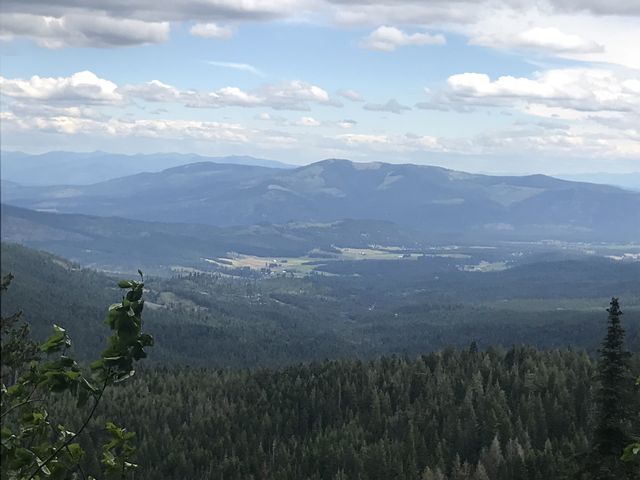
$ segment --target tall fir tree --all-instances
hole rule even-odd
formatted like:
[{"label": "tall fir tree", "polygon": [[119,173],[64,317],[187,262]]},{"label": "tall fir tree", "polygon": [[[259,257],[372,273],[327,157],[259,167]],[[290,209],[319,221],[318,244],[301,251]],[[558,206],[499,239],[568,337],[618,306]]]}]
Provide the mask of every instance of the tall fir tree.
[{"label": "tall fir tree", "polygon": [[625,348],[624,343],[625,332],[621,322],[622,312],[617,298],[612,298],[608,312],[608,325],[607,334],[599,351],[598,372],[599,385],[596,394],[597,414],[592,448],[590,472],[596,480],[618,480],[635,478],[636,472],[632,472],[621,460],[622,453],[629,440],[628,428],[630,413],[629,409],[630,395],[630,372],[628,363],[630,354]]}]

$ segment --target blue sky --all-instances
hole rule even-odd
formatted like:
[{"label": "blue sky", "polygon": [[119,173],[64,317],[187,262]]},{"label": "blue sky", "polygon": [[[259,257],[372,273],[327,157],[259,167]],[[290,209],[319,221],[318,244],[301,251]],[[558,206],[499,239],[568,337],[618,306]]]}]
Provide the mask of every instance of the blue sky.
[{"label": "blue sky", "polygon": [[223,0],[179,0],[167,8],[149,0],[132,0],[123,4],[64,0],[23,2],[6,0],[1,31],[2,149],[36,152],[60,149],[79,151],[100,150],[126,153],[172,151],[211,155],[246,154],[302,164],[330,157],[396,162],[429,163],[457,169],[495,173],[533,173],[625,172],[640,171],[640,52],[627,46],[640,43],[640,6],[635,0],[610,2],[543,0],[532,7],[518,0],[463,0],[430,2],[378,0],[345,3],[338,0],[269,0],[250,2]]}]

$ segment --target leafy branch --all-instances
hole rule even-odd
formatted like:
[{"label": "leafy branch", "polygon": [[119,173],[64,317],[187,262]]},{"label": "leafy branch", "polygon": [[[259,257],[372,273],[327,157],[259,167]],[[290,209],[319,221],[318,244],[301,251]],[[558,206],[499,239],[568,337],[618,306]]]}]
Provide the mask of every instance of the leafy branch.
[{"label": "leafy branch", "polygon": [[[12,356],[12,365],[5,365],[3,344],[3,372],[10,369],[14,374],[19,370],[25,370],[9,388],[2,383],[1,406],[2,429],[1,444],[2,477],[29,480],[39,479],[43,476],[57,479],[78,478],[78,471],[83,479],[94,478],[86,475],[80,463],[85,451],[77,441],[94,417],[105,391],[110,387],[135,375],[134,363],[148,356],[145,349],[154,345],[152,336],[143,332],[142,312],[144,307],[144,277],[139,270],[140,280],[120,281],[117,286],[126,291],[121,302],[111,305],[105,321],[113,333],[107,340],[107,346],[98,359],[90,364],[90,374],[85,374],[76,361],[66,354],[73,343],[64,328],[54,324],[52,335],[38,347],[49,361],[42,361],[30,352],[28,356],[19,349],[29,345],[22,326],[20,333],[23,344],[15,341],[17,335],[12,335],[11,348],[20,354]],[[108,422],[105,428],[110,440],[103,446],[103,473],[108,477],[117,476],[123,478],[126,472],[135,469],[136,465],[130,461],[136,448],[130,443],[135,434]],[[66,393],[73,395],[78,407],[83,407],[91,398],[93,405],[76,432],[70,431],[63,425],[53,426],[46,408],[51,394]],[[8,276],[2,279],[2,292],[8,287],[12,277]],[[3,320],[9,331],[15,324]],[[36,392],[40,392],[42,399],[31,399]],[[29,361],[16,361],[28,357]],[[56,433],[58,438],[52,441]]]}]

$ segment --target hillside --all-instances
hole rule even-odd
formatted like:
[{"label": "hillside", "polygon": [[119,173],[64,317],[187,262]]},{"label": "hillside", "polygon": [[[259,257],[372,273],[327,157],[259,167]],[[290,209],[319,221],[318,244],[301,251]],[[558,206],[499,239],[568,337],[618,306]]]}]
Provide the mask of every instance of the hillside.
[{"label": "hillside", "polygon": [[542,239],[551,238],[593,241],[622,241],[640,238],[640,194],[602,185],[564,181],[540,175],[520,177],[502,177],[470,174],[434,167],[377,163],[360,164],[342,160],[327,160],[291,170],[208,163],[191,164],[154,173],[144,173],[84,186],[34,187],[15,187],[3,189],[2,202],[28,208],[66,213],[78,213],[170,222],[201,223],[219,226],[298,222],[327,222],[345,219],[371,219],[388,221],[427,232],[432,239]]},{"label": "hillside", "polygon": [[[145,371],[106,398],[107,409],[95,421],[96,428],[110,418],[119,418],[138,434],[140,449],[137,458],[141,466],[135,477],[141,480],[163,478],[197,478],[311,480],[344,479],[379,480],[515,480],[560,479],[559,473],[574,474],[579,463],[577,455],[585,451],[592,423],[594,362],[583,353],[568,351],[542,351],[521,349],[478,351],[469,347],[416,357],[387,357],[374,362],[330,361],[272,371],[234,372],[187,369]],[[100,448],[96,441],[87,457],[90,470],[95,470]],[[76,407],[67,401],[59,409],[70,415]]]},{"label": "hillside", "polygon": [[[525,264],[503,272],[483,273],[457,271],[444,261],[435,265],[414,263],[409,273],[399,262],[369,274],[299,278],[235,278],[217,274],[190,274],[168,279],[148,278],[145,316],[149,330],[157,337],[152,362],[215,367],[245,367],[274,366],[328,358],[370,358],[386,354],[418,354],[451,346],[465,346],[474,341],[480,346],[524,344],[555,348],[570,345],[595,350],[607,295],[618,294],[625,307],[629,344],[637,348],[640,341],[640,299],[635,288],[640,266],[598,259]],[[39,339],[48,334],[54,322],[68,329],[82,357],[100,347],[108,331],[102,322],[108,305],[119,299],[114,277],[80,267],[64,259],[11,244],[2,244],[2,274],[14,273],[15,279],[2,301],[2,315],[22,309]]]},{"label": "hillside", "polygon": [[134,272],[139,266],[154,274],[168,275],[172,266],[203,268],[208,266],[204,259],[223,257],[232,252],[265,257],[276,256],[294,257],[303,256],[314,249],[329,252],[336,246],[365,247],[371,244],[412,247],[420,245],[422,235],[409,229],[403,229],[389,222],[368,220],[344,220],[326,223],[292,223],[281,225],[264,224],[234,227],[217,227],[208,225],[141,221],[122,218],[40,212],[2,204],[0,229],[2,241],[22,244],[33,248],[42,249],[76,261],[85,266],[112,271]]}]

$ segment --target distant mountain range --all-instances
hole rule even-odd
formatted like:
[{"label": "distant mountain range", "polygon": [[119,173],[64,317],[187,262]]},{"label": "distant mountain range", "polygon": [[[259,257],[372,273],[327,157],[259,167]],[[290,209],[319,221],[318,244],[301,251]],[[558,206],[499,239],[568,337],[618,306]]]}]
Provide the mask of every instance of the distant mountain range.
[{"label": "distant mountain range", "polygon": [[2,151],[1,176],[3,180],[24,185],[52,185],[56,184],[75,185],[85,185],[144,172],[156,172],[172,167],[201,162],[211,162],[240,165],[251,165],[275,168],[292,168],[292,166],[276,161],[244,156],[211,157],[192,154],[166,153],[129,155],[109,153],[99,151],[83,153],[59,151],[54,151],[32,156],[22,152]]},{"label": "distant mountain range", "polygon": [[344,219],[380,220],[423,231],[438,239],[565,239],[591,241],[630,241],[640,239],[640,194],[609,186],[567,181],[541,175],[516,177],[470,174],[437,167],[378,163],[355,163],[345,160],[326,160],[299,168],[286,169],[202,162],[171,168],[155,173],[141,173],[84,186],[27,187],[4,182],[2,190],[2,202],[31,209],[65,213],[78,213],[152,221],[195,223],[219,226],[248,225],[261,223],[284,224],[290,222],[331,222]]},{"label": "distant mountain range", "polygon": [[592,173],[562,174],[556,175],[557,178],[573,181],[586,182],[610,185],[636,191],[640,191],[640,171],[636,172],[622,173],[604,173],[606,172]]}]

